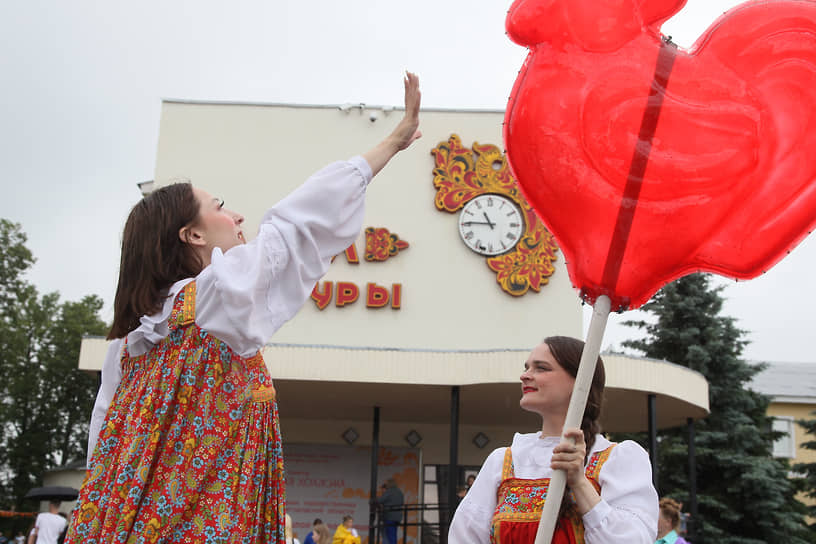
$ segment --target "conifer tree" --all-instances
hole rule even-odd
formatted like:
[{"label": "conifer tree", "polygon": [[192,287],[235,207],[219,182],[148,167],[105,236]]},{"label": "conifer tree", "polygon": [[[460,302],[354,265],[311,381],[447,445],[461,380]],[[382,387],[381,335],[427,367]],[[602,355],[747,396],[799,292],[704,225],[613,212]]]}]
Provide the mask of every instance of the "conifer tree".
[{"label": "conifer tree", "polygon": [[[694,541],[733,544],[764,543],[805,544],[807,535],[800,505],[794,498],[793,486],[787,476],[787,462],[772,458],[773,432],[767,414],[768,398],[747,388],[749,381],[762,367],[745,363],[741,358],[745,344],[744,332],[737,328],[733,318],[720,315],[722,308],[721,288],[711,287],[709,275],[692,274],[663,287],[642,309],[655,317],[654,321],[630,321],[625,324],[645,331],[644,339],[625,341],[625,347],[636,349],[648,357],[665,360],[687,367],[704,375],[709,384],[710,416],[695,423],[696,441],[698,519],[691,521]],[[658,451],[659,493],[688,503],[688,436],[685,428],[661,431]]]}]

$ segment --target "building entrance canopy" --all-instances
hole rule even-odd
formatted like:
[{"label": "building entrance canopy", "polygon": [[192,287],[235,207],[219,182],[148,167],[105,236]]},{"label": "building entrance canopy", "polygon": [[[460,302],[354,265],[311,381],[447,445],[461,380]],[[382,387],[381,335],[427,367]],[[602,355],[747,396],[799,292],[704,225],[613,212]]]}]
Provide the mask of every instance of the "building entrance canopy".
[{"label": "building entrance canopy", "polygon": [[[540,423],[538,417],[519,409],[520,383],[518,379],[527,350],[468,351],[395,350],[271,344],[265,348],[264,355],[275,381],[286,416],[301,419],[327,418],[353,420],[368,419],[372,405],[381,407],[384,420],[447,423],[450,419],[450,386],[460,386],[460,423],[466,425],[506,425],[521,429],[533,429]],[[708,415],[708,384],[700,373],[667,362],[607,354],[603,356],[607,375],[603,427],[604,431],[617,432],[646,431],[648,427],[647,402],[649,395],[656,395],[658,428],[686,425],[688,418],[697,419]]]}]

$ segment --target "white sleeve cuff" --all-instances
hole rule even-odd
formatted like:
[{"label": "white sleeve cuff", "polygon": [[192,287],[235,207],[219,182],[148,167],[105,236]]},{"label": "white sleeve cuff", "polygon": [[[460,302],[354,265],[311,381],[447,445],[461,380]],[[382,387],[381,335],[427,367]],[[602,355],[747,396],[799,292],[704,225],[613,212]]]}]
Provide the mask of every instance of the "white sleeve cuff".
[{"label": "white sleeve cuff", "polygon": [[597,529],[605,525],[608,517],[612,511],[612,507],[605,501],[602,498],[601,501],[593,507],[590,511],[583,515],[583,520],[585,528],[590,529]]},{"label": "white sleeve cuff", "polygon": [[371,168],[367,161],[363,157],[358,155],[350,158],[348,162],[354,167],[362,174],[364,182],[364,186],[367,186],[371,181],[373,177],[373,173]]}]

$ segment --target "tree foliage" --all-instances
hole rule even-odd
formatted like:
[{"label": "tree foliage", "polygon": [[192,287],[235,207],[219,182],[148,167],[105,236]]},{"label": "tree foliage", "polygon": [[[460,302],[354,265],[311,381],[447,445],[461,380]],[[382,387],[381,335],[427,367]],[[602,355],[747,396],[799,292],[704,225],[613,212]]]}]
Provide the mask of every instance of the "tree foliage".
[{"label": "tree foliage", "polygon": [[[698,519],[691,521],[696,541],[727,543],[804,543],[807,537],[800,504],[795,500],[793,487],[787,476],[787,462],[772,458],[773,433],[767,411],[769,398],[746,388],[749,382],[763,367],[748,364],[740,358],[745,345],[744,332],[737,328],[733,318],[721,316],[722,305],[721,288],[713,288],[707,275],[693,273],[666,286],[642,309],[655,317],[654,321],[630,321],[625,324],[646,332],[644,339],[627,341],[624,345],[642,352],[647,357],[662,359],[687,367],[704,375],[709,383],[710,416],[695,423],[697,472]],[[674,429],[661,432],[658,450],[659,493],[689,504],[687,429]]]},{"label": "tree foliage", "polygon": [[40,485],[45,471],[84,457],[89,415],[97,387],[97,378],[76,368],[82,335],[100,335],[106,332],[106,324],[97,317],[103,303],[99,297],[87,296],[78,302],[60,302],[58,293],[40,295],[35,287],[27,282],[24,276],[35,260],[25,244],[26,238],[19,225],[0,218],[0,377],[0,508],[22,507],[22,496],[32,487]]}]

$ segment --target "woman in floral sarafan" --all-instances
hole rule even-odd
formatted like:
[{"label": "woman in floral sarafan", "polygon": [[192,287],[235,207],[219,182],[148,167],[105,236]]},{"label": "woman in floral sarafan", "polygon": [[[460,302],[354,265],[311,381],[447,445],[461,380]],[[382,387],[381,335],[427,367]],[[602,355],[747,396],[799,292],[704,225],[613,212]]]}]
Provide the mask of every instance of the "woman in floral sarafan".
[{"label": "woman in floral sarafan", "polygon": [[275,390],[260,351],[272,334],[299,310],[334,257],[355,241],[362,227],[366,186],[394,155],[418,139],[419,79],[408,72],[405,79],[405,115],[393,132],[367,153],[323,168],[264,215],[257,237],[247,244],[242,228],[243,216],[224,208],[224,202],[187,183],[169,185],[152,192],[133,208],[124,229],[119,281],[114,304],[114,320],[89,437],[89,467],[66,542],[89,544],[114,543],[284,543],[284,474]]}]

